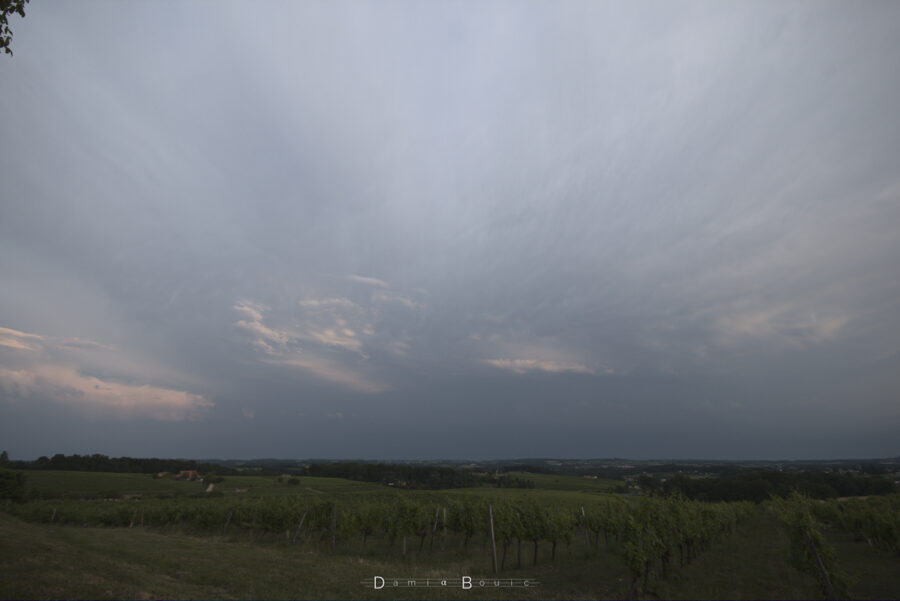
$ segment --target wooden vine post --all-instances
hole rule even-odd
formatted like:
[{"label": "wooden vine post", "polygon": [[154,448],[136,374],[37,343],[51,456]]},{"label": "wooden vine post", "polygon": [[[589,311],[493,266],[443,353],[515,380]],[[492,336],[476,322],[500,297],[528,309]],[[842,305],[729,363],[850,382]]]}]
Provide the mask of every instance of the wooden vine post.
[{"label": "wooden vine post", "polygon": [[331,531],[331,544],[333,550],[336,544],[336,521],[337,517],[336,504],[334,501],[332,510]]},{"label": "wooden vine post", "polygon": [[292,544],[295,542],[297,537],[300,533],[306,516],[309,510],[305,510],[299,522],[292,539]]},{"label": "wooden vine post", "polygon": [[229,524],[233,514],[233,510],[230,510],[226,518],[226,520],[223,526],[222,533],[223,537],[225,535]]},{"label": "wooden vine post", "polygon": [[438,503],[436,506],[434,518],[433,525],[431,533],[429,551],[433,551],[433,546],[435,534],[437,529],[438,521],[440,506]]},{"label": "wooden vine post", "polygon": [[489,505],[489,513],[490,535],[492,554],[492,562],[494,575],[498,573],[498,567],[496,547],[495,541],[494,526],[492,511],[492,507],[493,506]]},{"label": "wooden vine post", "polygon": [[804,530],[806,542],[819,570],[825,585],[825,592],[829,600],[834,600],[838,598],[835,592],[828,573],[817,550],[814,542],[808,530]]},{"label": "wooden vine post", "polygon": [[581,511],[583,520],[585,540],[586,542],[587,555],[590,555],[590,543],[587,524],[586,516],[584,506],[581,506]]}]

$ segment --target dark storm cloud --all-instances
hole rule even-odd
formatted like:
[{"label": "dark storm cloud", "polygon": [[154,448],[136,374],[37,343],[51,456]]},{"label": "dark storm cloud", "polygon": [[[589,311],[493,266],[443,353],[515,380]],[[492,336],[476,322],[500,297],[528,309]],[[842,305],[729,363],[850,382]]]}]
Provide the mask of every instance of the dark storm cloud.
[{"label": "dark storm cloud", "polygon": [[222,456],[448,457],[555,456],[781,457],[897,454],[890,434],[898,429],[898,258],[900,121],[892,117],[900,100],[896,5],[821,3],[776,5],[703,3],[427,4],[188,4],[164,12],[148,5],[36,5],[16,27],[16,56],[0,63],[3,80],[0,198],[0,434],[14,457],[59,451]]}]

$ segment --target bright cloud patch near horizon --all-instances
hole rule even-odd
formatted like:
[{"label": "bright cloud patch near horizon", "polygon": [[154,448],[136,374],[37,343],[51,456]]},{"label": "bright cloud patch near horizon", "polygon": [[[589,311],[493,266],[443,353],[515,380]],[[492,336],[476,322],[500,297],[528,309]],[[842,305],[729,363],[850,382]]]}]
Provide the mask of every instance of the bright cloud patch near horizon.
[{"label": "bright cloud patch near horizon", "polygon": [[125,384],[83,375],[69,366],[41,365],[32,369],[12,370],[0,368],[0,389],[12,398],[28,401],[48,400],[72,409],[77,413],[96,419],[148,419],[164,421],[181,421],[201,418],[204,410],[211,408],[213,403],[200,395],[148,385]]},{"label": "bright cloud patch near horizon", "polygon": [[[125,382],[82,374],[79,368],[64,362],[78,359],[79,353],[70,353],[70,348],[109,351],[115,351],[111,346],[90,340],[80,339],[61,339],[0,327],[0,345],[20,351],[18,355],[7,359],[15,368],[0,367],[0,400],[36,402],[50,402],[68,407],[76,413],[96,419],[114,419],[118,420],[147,419],[166,421],[191,420],[201,418],[205,411],[213,407],[214,403],[202,395],[144,383]],[[32,341],[29,346],[21,341]]]}]

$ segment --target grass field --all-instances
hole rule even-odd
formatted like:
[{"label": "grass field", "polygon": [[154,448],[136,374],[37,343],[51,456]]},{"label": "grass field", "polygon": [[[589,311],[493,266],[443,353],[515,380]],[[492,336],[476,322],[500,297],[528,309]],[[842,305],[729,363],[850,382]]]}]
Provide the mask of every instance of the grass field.
[{"label": "grass field", "polygon": [[507,475],[533,481],[537,489],[545,489],[567,491],[575,491],[589,493],[595,493],[610,492],[615,488],[622,485],[622,481],[607,479],[598,479],[559,474],[539,474],[511,472]]},{"label": "grass field", "polygon": [[[535,481],[535,488],[531,489],[481,487],[435,491],[423,490],[404,491],[374,483],[356,481],[339,478],[301,477],[299,485],[286,485],[273,476],[241,475],[225,476],[222,482],[216,484],[214,490],[228,497],[258,497],[296,495],[312,498],[322,497],[351,499],[362,496],[370,500],[392,498],[401,493],[419,499],[463,498],[469,496],[483,498],[534,498],[543,503],[564,503],[571,505],[591,502],[612,489],[618,482],[611,480],[593,480],[573,476],[517,473],[513,476]],[[147,474],[35,470],[27,472],[28,488],[32,496],[50,498],[54,497],[79,498],[134,496],[178,496],[201,495],[207,487],[202,483],[181,481],[170,478],[157,479]]]},{"label": "grass field", "polygon": [[202,484],[195,482],[184,482],[168,478],[156,479],[151,475],[145,474],[34,470],[26,472],[28,489],[34,493],[50,495],[61,494],[93,496],[98,493],[121,494],[164,493],[193,493],[203,491]]},{"label": "grass field", "polygon": [[[71,498],[100,496],[147,495],[191,495],[203,493],[207,487],[203,483],[176,480],[170,477],[156,478],[150,474],[33,470],[26,473],[28,491],[34,496],[66,496]],[[274,477],[243,475],[225,476],[222,482],[215,485],[215,490],[227,495],[288,495],[304,493],[332,495],[339,494],[358,494],[391,492],[391,490],[377,484],[352,481],[338,478],[303,477],[300,485],[292,486],[281,483]]]},{"label": "grass field", "polygon": [[372,544],[366,552],[341,548],[334,551],[316,542],[293,546],[278,540],[249,541],[130,529],[105,529],[32,525],[0,513],[0,535],[5,543],[0,554],[0,597],[5,599],[68,598],[126,599],[187,598],[247,599],[364,598],[368,599],[415,598],[443,599],[617,597],[627,570],[616,560],[600,567],[583,558],[561,556],[555,565],[542,555],[539,566],[504,571],[505,578],[528,578],[543,583],[531,589],[462,590],[458,589],[392,589],[375,591],[370,583],[376,575],[407,578],[457,578],[468,574],[477,579],[490,576],[490,559],[485,549],[473,544],[468,557],[459,551],[441,554],[440,558],[412,553],[404,560],[398,550]]}]

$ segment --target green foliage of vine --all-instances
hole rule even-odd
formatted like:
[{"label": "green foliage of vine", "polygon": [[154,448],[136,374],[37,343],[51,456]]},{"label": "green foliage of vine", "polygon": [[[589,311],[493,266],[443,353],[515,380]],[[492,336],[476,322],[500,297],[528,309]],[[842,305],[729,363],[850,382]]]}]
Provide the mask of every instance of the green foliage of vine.
[{"label": "green foliage of vine", "polygon": [[836,551],[825,539],[821,531],[820,524],[814,517],[812,506],[814,502],[807,497],[795,492],[786,499],[772,499],[774,510],[788,531],[791,543],[791,561],[798,569],[815,577],[825,598],[849,598],[850,578],[838,567]]}]

